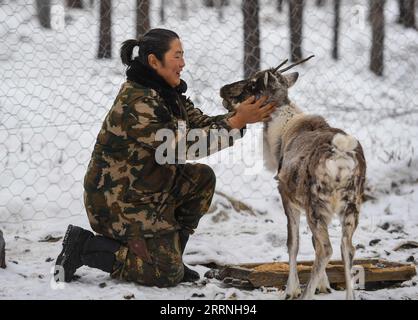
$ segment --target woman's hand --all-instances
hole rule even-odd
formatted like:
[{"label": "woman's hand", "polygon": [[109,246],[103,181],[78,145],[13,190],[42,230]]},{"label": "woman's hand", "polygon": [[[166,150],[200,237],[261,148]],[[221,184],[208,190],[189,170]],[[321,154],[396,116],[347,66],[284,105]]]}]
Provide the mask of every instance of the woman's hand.
[{"label": "woman's hand", "polygon": [[271,102],[263,106],[268,97],[264,96],[257,100],[256,101],[254,96],[251,97],[239,104],[236,110],[236,114],[230,118],[229,117],[229,122],[232,128],[240,129],[247,124],[271,120],[270,114],[276,110],[276,102]]}]

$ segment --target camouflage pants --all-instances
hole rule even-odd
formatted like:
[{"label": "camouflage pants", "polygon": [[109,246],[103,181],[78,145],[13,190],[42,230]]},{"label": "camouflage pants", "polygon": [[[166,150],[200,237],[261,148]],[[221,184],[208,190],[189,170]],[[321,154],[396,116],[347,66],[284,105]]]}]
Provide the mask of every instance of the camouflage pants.
[{"label": "camouflage pants", "polygon": [[[154,210],[162,210],[156,215],[165,216],[174,215],[177,225],[176,229],[163,232],[148,233],[144,234],[140,229],[127,227],[131,230],[129,240],[117,238],[117,232],[107,231],[105,235],[120,240],[123,244],[116,253],[116,261],[112,277],[136,282],[144,285],[164,287],[173,286],[177,284],[182,280],[184,272],[179,237],[180,232],[191,234],[198,225],[200,219],[208,210],[214,193],[216,180],[215,174],[209,166],[202,164],[186,164],[180,166],[171,192],[166,204],[159,205]],[[98,227],[92,225],[94,230]],[[133,235],[132,230],[136,230]],[[105,227],[111,228],[111,225]]]}]

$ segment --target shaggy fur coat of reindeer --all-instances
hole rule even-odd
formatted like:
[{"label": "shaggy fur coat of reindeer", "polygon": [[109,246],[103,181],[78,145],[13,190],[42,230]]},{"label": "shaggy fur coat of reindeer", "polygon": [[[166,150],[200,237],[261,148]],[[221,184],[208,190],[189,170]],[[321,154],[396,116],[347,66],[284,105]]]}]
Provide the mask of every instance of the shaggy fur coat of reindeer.
[{"label": "shaggy fur coat of reindeer", "polygon": [[331,292],[325,269],[333,253],[328,233],[328,225],[335,213],[340,217],[342,228],[341,253],[345,268],[346,290],[347,299],[354,299],[351,272],[355,250],[352,244],[352,236],[358,224],[359,213],[364,186],[366,166],[361,145],[356,139],[339,129],[331,127],[322,116],[304,114],[288,97],[288,89],[297,81],[298,73],[283,75],[277,68],[258,72],[253,77],[224,86],[221,90],[224,106],[231,111],[250,96],[267,95],[270,101],[276,101],[279,108],[271,115],[272,119],[264,124],[264,147],[263,151],[266,168],[275,172],[283,205],[288,221],[288,245],[290,271],[286,291],[286,298],[298,298],[301,293],[297,271],[297,254],[299,246],[299,227],[300,215],[303,210],[306,214],[307,221],[312,232],[312,239],[315,250],[315,258],[310,279],[301,298],[311,299],[316,292]]}]

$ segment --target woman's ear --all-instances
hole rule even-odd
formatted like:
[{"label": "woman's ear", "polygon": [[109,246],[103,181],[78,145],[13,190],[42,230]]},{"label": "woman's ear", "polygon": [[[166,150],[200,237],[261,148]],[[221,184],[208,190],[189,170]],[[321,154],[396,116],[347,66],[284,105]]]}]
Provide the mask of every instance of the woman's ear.
[{"label": "woman's ear", "polygon": [[159,66],[159,62],[157,58],[154,54],[149,54],[148,57],[148,61],[149,67],[150,65],[153,69],[157,70]]}]

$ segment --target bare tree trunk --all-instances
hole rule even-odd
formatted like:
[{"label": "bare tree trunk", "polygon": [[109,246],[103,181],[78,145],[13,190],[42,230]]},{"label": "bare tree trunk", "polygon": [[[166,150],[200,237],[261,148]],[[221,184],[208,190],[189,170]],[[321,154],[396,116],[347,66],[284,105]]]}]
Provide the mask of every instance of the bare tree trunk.
[{"label": "bare tree trunk", "polygon": [[399,15],[397,21],[397,23],[402,24],[404,24],[405,18],[405,0],[398,0],[399,10]]},{"label": "bare tree trunk", "polygon": [[339,0],[334,0],[334,29],[333,48],[332,55],[333,59],[337,60],[339,58],[338,45],[339,36],[340,16],[340,9],[341,1]]},{"label": "bare tree trunk", "polygon": [[258,0],[243,0],[242,7],[243,12],[244,34],[244,77],[247,78],[253,74],[260,69],[260,40],[259,17],[259,5]]},{"label": "bare tree trunk", "polygon": [[320,7],[324,6],[326,1],[324,0],[316,0],[316,6]]},{"label": "bare tree trunk", "polygon": [[180,4],[181,20],[186,20],[187,18],[187,5],[186,0],[180,0]]},{"label": "bare tree trunk", "polygon": [[160,17],[160,22],[164,24],[165,22],[165,8],[166,2],[165,0],[161,0],[160,5],[160,11],[159,9]]},{"label": "bare tree trunk", "polygon": [[290,42],[291,54],[291,61],[296,61],[302,58],[302,34],[303,14],[304,0],[289,0],[289,14],[290,34],[290,38],[291,44]]},{"label": "bare tree trunk", "polygon": [[82,0],[66,0],[66,3],[67,7],[72,8],[78,8],[82,9],[83,8],[83,4]]},{"label": "bare tree trunk", "polygon": [[107,58],[111,58],[112,54],[111,26],[112,22],[111,20],[112,4],[111,0],[100,0],[100,22],[99,41],[98,58],[100,59]]},{"label": "bare tree trunk", "polygon": [[5,240],[4,240],[2,231],[0,229],[0,268],[6,268],[6,267],[5,258],[6,260],[5,251]]},{"label": "bare tree trunk", "polygon": [[50,29],[51,27],[51,1],[49,0],[36,0],[36,5],[38,18],[41,26],[44,28]]},{"label": "bare tree trunk", "polygon": [[217,10],[218,16],[218,21],[221,21],[221,23],[224,19],[224,6],[222,2],[222,0],[214,0],[215,2],[215,6]]},{"label": "bare tree trunk", "polygon": [[150,18],[149,14],[150,4],[150,0],[137,0],[136,15],[136,34],[137,38],[138,38],[146,33],[150,28]]},{"label": "bare tree trunk", "polygon": [[282,12],[283,10],[283,0],[277,0],[277,8],[278,12]]},{"label": "bare tree trunk", "polygon": [[408,28],[416,28],[415,9],[415,0],[404,0],[405,10],[404,20],[403,22],[405,27]]},{"label": "bare tree trunk", "polygon": [[[215,7],[216,5],[216,0],[204,0],[203,2],[204,6],[209,7]],[[228,6],[229,4],[229,0],[220,0],[221,2],[221,6]]]},{"label": "bare tree trunk", "polygon": [[376,75],[381,76],[383,75],[384,63],[383,65],[384,42],[384,8],[385,0],[370,0],[370,6],[372,29],[372,42],[371,55],[370,68]]}]

